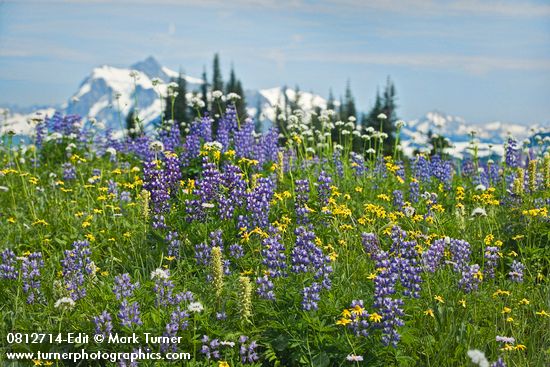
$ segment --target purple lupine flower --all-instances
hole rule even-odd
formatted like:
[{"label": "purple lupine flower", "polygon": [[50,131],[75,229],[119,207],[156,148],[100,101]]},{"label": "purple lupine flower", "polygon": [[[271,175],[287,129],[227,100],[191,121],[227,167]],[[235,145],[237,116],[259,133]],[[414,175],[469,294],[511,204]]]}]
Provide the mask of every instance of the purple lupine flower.
[{"label": "purple lupine flower", "polygon": [[239,352],[242,364],[252,363],[256,362],[259,358],[255,350],[258,346],[256,341],[252,341],[248,344],[245,343],[249,340],[247,336],[239,336],[239,341],[240,345]]},{"label": "purple lupine flower", "polygon": [[430,164],[424,155],[417,155],[412,167],[413,173],[414,178],[424,183],[429,182],[431,175],[430,168]]},{"label": "purple lupine flower", "polygon": [[494,278],[495,274],[495,269],[497,265],[499,257],[499,248],[495,246],[487,246],[485,250],[484,257],[485,257],[484,270],[485,275],[490,278]]},{"label": "purple lupine flower", "polygon": [[479,264],[475,264],[466,267],[462,269],[462,276],[459,282],[459,286],[467,293],[477,290],[480,283],[481,283],[480,268]]},{"label": "purple lupine flower", "polygon": [[503,357],[499,357],[496,361],[491,364],[490,367],[508,367],[502,358]]},{"label": "purple lupine flower", "polygon": [[31,305],[33,303],[43,296],[40,290],[41,285],[40,282],[40,275],[41,269],[44,265],[41,252],[34,252],[25,257],[22,263],[21,268],[21,275],[23,283],[23,290],[27,295],[27,303]]},{"label": "purple lupine flower", "polygon": [[202,345],[200,352],[205,355],[206,358],[216,360],[220,359],[220,351],[219,353],[220,343],[218,339],[209,340],[211,339],[207,335],[203,335],[203,338],[201,339]]},{"label": "purple lupine flower", "polygon": [[136,302],[129,304],[128,300],[124,299],[120,306],[120,310],[118,316],[122,326],[130,327],[134,324],[138,325],[142,325],[142,322],[140,316],[139,304]]},{"label": "purple lupine flower", "polygon": [[353,170],[356,177],[363,177],[366,171],[365,162],[363,155],[358,154],[352,151],[351,153],[350,151],[351,166]]},{"label": "purple lupine flower", "polygon": [[409,201],[412,203],[417,203],[419,199],[420,193],[419,183],[418,180],[414,180],[410,182],[409,187]]},{"label": "purple lupine flower", "polygon": [[232,219],[235,211],[243,205],[246,195],[246,184],[241,170],[238,166],[232,165],[227,165],[225,168],[221,179],[224,193],[226,193],[219,198],[219,211],[221,219],[226,220]]},{"label": "purple lupine flower", "polygon": [[335,149],[333,153],[333,163],[337,173],[338,177],[343,177],[344,172],[343,163],[341,157],[341,150],[339,149]]},{"label": "purple lupine flower", "polygon": [[296,180],[295,183],[296,186],[295,191],[295,208],[296,214],[297,220],[296,218],[298,224],[306,224],[309,222],[308,218],[308,214],[307,203],[309,199],[309,182],[306,178],[306,180]]},{"label": "purple lupine flower", "polygon": [[269,225],[269,213],[271,208],[270,204],[274,194],[275,186],[274,182],[269,177],[262,177],[257,180],[257,185],[253,188],[252,192],[246,194],[246,205],[247,215],[238,217],[238,228],[252,229],[258,227],[265,230]]},{"label": "purple lupine flower", "polygon": [[[198,157],[200,152],[201,142],[202,137],[204,140],[203,134],[201,131],[202,127],[201,122],[197,121],[193,121],[190,126],[189,132],[185,139],[183,146],[183,151],[181,157],[183,167],[184,166],[188,166],[192,160]],[[208,135],[207,131],[204,135]]]},{"label": "purple lupine flower", "polygon": [[315,235],[312,231],[300,226],[295,230],[296,238],[296,243],[291,253],[292,271],[297,274],[302,273],[309,272],[313,273],[316,280],[322,279],[321,285],[323,288],[330,289],[331,285],[329,275],[332,271],[332,267],[330,265],[330,258],[324,255],[321,249],[314,243]]},{"label": "purple lupine flower", "polygon": [[222,181],[222,175],[215,164],[208,161],[208,157],[204,157],[203,161],[201,177],[196,181],[194,193],[198,198],[197,200],[186,200],[186,206],[187,220],[191,222],[196,220],[201,221],[205,219],[209,208],[214,208],[219,201]]},{"label": "purple lupine flower", "polygon": [[449,246],[453,266],[455,271],[460,273],[467,268],[470,260],[471,248],[470,244],[466,241],[457,239],[451,239]]},{"label": "purple lupine flower", "polygon": [[321,171],[318,178],[317,189],[318,194],[318,198],[321,207],[327,206],[330,198],[331,190],[332,179],[325,171]]},{"label": "purple lupine flower", "polygon": [[362,336],[367,337],[369,334],[369,330],[368,330],[370,326],[368,321],[369,313],[364,309],[364,305],[363,300],[352,300],[350,307],[351,309],[358,308],[362,310],[360,311],[352,310],[351,313],[350,319],[352,322],[346,326],[351,329],[356,336]]},{"label": "purple lupine flower", "polygon": [[63,179],[66,180],[72,180],[76,179],[76,169],[74,165],[70,163],[67,162],[62,165],[64,171],[63,172]]},{"label": "purple lupine flower", "polygon": [[111,334],[112,328],[112,319],[110,313],[105,310],[102,314],[93,318],[95,325],[95,335],[102,335],[106,337]]},{"label": "purple lupine flower", "polygon": [[239,244],[236,243],[236,244],[231,245],[229,248],[230,254],[233,258],[238,259],[244,256],[244,251],[243,247]]},{"label": "purple lupine flower", "polygon": [[171,231],[166,234],[165,240],[168,244],[168,251],[167,249],[168,256],[172,256],[179,259],[180,253],[181,241],[179,240],[179,236],[177,231]]},{"label": "purple lupine flower", "polygon": [[425,268],[428,272],[434,273],[440,265],[444,255],[445,245],[445,239],[439,239],[435,241],[428,249],[422,253],[422,261]]},{"label": "purple lupine flower", "polygon": [[128,298],[132,297],[134,292],[139,286],[139,282],[132,284],[129,273],[124,273],[124,274],[116,276],[114,280],[114,284],[113,291],[115,294],[117,300]]},{"label": "purple lupine flower", "polygon": [[393,205],[399,210],[401,210],[404,204],[403,194],[401,190],[394,190],[393,193]]},{"label": "purple lupine flower", "polygon": [[255,145],[254,138],[254,122],[251,118],[247,118],[244,123],[241,127],[241,129],[235,131],[233,139],[237,158],[247,158],[251,159],[254,158],[253,149]]},{"label": "purple lupine flower", "polygon": [[387,346],[391,344],[395,348],[400,340],[400,335],[397,330],[397,328],[403,326],[404,322],[401,318],[404,314],[402,307],[404,302],[400,299],[393,299],[389,297],[385,297],[382,301],[380,312],[383,316],[382,323],[382,343]]},{"label": "purple lupine flower", "polygon": [[470,155],[469,155],[462,160],[462,172],[463,176],[467,177],[471,177],[473,176],[475,172],[475,168],[474,164]]},{"label": "purple lupine flower", "polygon": [[126,191],[122,191],[120,194],[119,199],[121,203],[123,202],[128,203],[132,201],[130,192]]},{"label": "purple lupine flower", "polygon": [[362,239],[362,243],[365,250],[365,252],[371,256],[371,258],[380,251],[380,243],[376,234],[372,233],[367,233],[363,232],[361,235]]},{"label": "purple lupine flower", "polygon": [[155,304],[157,307],[166,306],[174,303],[173,291],[175,286],[170,279],[170,269],[165,269],[158,268],[151,273],[151,278],[155,283],[154,287],[154,291],[156,295],[156,299]]},{"label": "purple lupine flower", "polygon": [[521,152],[518,146],[517,142],[514,138],[510,137],[507,142],[505,149],[505,162],[507,167],[511,168],[515,168],[519,167],[520,161]]},{"label": "purple lupine flower", "polygon": [[273,127],[268,130],[268,132],[262,135],[255,149],[256,153],[256,158],[262,166],[267,163],[272,162],[276,162],[278,159],[279,146],[278,143],[279,137],[279,133],[276,127]]},{"label": "purple lupine flower", "polygon": [[177,154],[170,152],[165,153],[164,163],[163,178],[171,192],[175,192],[175,191],[178,186],[179,182],[182,178],[182,174],[180,168],[180,162]]},{"label": "purple lupine flower", "polygon": [[108,189],[107,193],[110,194],[114,195],[114,198],[118,198],[118,183],[111,179],[108,182]]},{"label": "purple lupine flower", "polygon": [[63,281],[66,288],[69,292],[69,296],[75,301],[82,298],[86,295],[86,290],[84,286],[85,278],[86,274],[91,274],[93,270],[91,261],[89,257],[91,253],[90,246],[88,241],[75,241],[72,245],[73,249],[64,251],[65,257],[61,262],[62,266]]},{"label": "purple lupine flower", "polygon": [[17,279],[18,275],[16,268],[15,269],[16,263],[16,256],[14,252],[10,249],[4,249],[1,254],[2,262],[0,265],[0,278],[5,279]]},{"label": "purple lupine flower", "polygon": [[444,184],[447,189],[449,189],[452,181],[453,169],[451,161],[441,159],[440,155],[434,155],[430,161],[430,174]]},{"label": "purple lupine flower", "polygon": [[257,290],[258,295],[262,298],[269,300],[275,300],[275,295],[273,291],[274,285],[272,281],[270,280],[268,275],[263,275],[265,276],[259,277],[257,278],[256,283],[258,285]]},{"label": "purple lupine flower", "polygon": [[525,268],[525,267],[522,263],[515,260],[514,259],[510,267],[511,271],[508,273],[510,280],[520,283],[523,282],[523,272]]},{"label": "purple lupine flower", "polygon": [[[181,331],[186,330],[189,324],[189,313],[179,307],[171,313],[170,320],[165,327],[165,331],[162,336],[169,337],[173,337],[177,336],[177,332],[181,330]],[[169,344],[165,343],[161,343],[161,352],[165,353],[170,350],[174,353],[177,349],[177,343],[173,343]]]},{"label": "purple lupine flower", "polygon": [[163,144],[166,151],[175,152],[176,148],[180,146],[181,142],[181,137],[180,130],[177,124],[170,120],[171,124],[160,130],[159,135],[159,139]]},{"label": "purple lupine flower", "polygon": [[278,277],[286,275],[286,261],[285,248],[280,233],[274,228],[270,228],[271,236],[262,240],[262,251],[261,251],[263,258],[262,264],[267,266],[271,277]]},{"label": "purple lupine flower", "polygon": [[143,186],[150,194],[150,206],[154,215],[153,216],[153,228],[166,228],[163,214],[169,211],[169,196],[167,182],[164,177],[164,173],[158,161],[150,158],[143,163],[143,179],[144,183]]},{"label": "purple lupine flower", "polygon": [[219,121],[218,129],[216,137],[216,141],[222,144],[222,152],[226,152],[229,148],[230,144],[230,138],[232,131],[236,128],[237,124],[236,114],[234,104],[229,104],[226,109],[226,111]]}]

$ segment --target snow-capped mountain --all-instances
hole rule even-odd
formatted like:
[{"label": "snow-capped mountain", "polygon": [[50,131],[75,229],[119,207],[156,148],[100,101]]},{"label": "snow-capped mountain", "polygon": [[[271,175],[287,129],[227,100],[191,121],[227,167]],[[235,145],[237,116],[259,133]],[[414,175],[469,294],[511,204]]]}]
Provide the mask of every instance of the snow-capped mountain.
[{"label": "snow-capped mountain", "polygon": [[[69,114],[75,114],[105,122],[106,126],[118,130],[124,122],[126,117],[131,110],[137,110],[140,118],[144,120],[146,125],[158,117],[161,111],[161,100],[159,95],[166,96],[166,84],[177,77],[179,73],[162,66],[151,56],[145,60],[137,63],[128,68],[121,68],[105,65],[93,69],[91,73],[81,84],[77,92],[70,98],[65,112]],[[196,89],[204,82],[200,79],[184,75],[190,90]],[[153,87],[153,82],[156,77],[164,82]]]},{"label": "snow-capped mountain", "polygon": [[[34,108],[32,114],[28,108],[0,108],[0,132],[10,129],[21,135],[29,135],[32,131],[32,120],[41,117],[50,116],[57,110],[65,114],[78,114],[86,120],[93,118],[116,130],[122,129],[129,111],[137,110],[147,129],[151,128],[152,122],[160,117],[162,99],[158,95],[166,95],[167,83],[178,77],[179,73],[163,66],[153,57],[148,58],[126,68],[105,65],[94,68],[66,103],[58,106]],[[460,158],[471,142],[471,131],[476,131],[475,137],[478,141],[479,155],[502,154],[502,143],[510,134],[519,140],[534,136],[543,130],[540,126],[533,126],[529,129],[524,125],[495,122],[479,125],[469,124],[462,117],[448,115],[438,111],[431,111],[419,119],[408,121],[407,126],[402,129],[401,136],[405,152],[409,153],[426,147],[429,142],[428,133],[437,134],[449,139],[454,145],[448,152]],[[320,96],[309,92],[300,92],[296,103],[298,91],[285,87],[277,87],[266,89],[245,91],[247,110],[250,116],[259,116],[261,120],[275,121],[277,106],[285,106],[293,102],[307,113],[319,108],[324,109],[327,105],[327,100]],[[198,93],[204,80],[184,75],[189,93]],[[160,79],[163,83],[153,86],[154,78]]]},{"label": "snow-capped mountain", "polygon": [[512,136],[517,139],[522,140],[533,136],[538,133],[543,133],[549,129],[539,125],[533,125],[528,128],[524,125],[498,122],[492,122],[481,125],[468,124],[462,117],[449,115],[443,113],[439,111],[431,111],[421,118],[416,120],[412,120],[408,122],[406,127],[403,128],[401,134],[404,144],[405,152],[410,154],[415,150],[420,150],[426,147],[429,142],[429,134],[442,136],[450,141],[451,147],[447,149],[451,155],[461,158],[468,149],[473,139],[475,139],[479,156],[502,155],[503,151],[502,143],[506,140],[508,136]]}]

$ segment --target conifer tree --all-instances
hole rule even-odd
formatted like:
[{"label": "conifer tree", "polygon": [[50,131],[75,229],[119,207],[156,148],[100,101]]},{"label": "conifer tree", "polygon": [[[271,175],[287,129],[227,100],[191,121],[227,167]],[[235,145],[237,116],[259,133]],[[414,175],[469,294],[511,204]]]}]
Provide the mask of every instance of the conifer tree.
[{"label": "conifer tree", "polygon": [[204,82],[201,86],[201,98],[203,101],[205,105],[203,112],[209,110],[208,96],[209,86],[207,76],[206,69],[204,66],[203,69],[202,78]]},{"label": "conifer tree", "polygon": [[214,56],[213,65],[213,72],[212,87],[212,91],[218,90],[223,92],[224,88],[223,79],[221,74],[219,56],[217,52]]}]

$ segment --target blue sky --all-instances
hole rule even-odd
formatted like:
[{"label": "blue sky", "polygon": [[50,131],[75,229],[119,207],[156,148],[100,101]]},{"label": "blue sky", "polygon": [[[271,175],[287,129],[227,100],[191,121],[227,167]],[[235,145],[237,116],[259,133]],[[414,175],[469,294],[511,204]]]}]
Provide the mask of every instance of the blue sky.
[{"label": "blue sky", "polygon": [[152,54],[164,65],[176,70],[182,67],[188,75],[200,76],[204,64],[210,72],[213,53],[219,52],[226,79],[232,62],[245,88],[265,88],[282,85],[294,86],[326,96],[331,86],[336,96],[343,94],[348,77],[360,111],[367,110],[372,104],[377,88],[383,86],[388,75],[395,81],[399,100],[399,116],[406,119],[416,118],[433,109],[460,116],[473,123],[495,121],[550,124],[550,1],[534,0],[507,1],[503,0],[390,0],[382,1],[360,0],[232,0],[125,0],[113,1],[95,0],[39,1],[0,1],[0,104],[13,103],[21,105],[62,103],[70,96],[93,67],[103,64],[128,66]]}]

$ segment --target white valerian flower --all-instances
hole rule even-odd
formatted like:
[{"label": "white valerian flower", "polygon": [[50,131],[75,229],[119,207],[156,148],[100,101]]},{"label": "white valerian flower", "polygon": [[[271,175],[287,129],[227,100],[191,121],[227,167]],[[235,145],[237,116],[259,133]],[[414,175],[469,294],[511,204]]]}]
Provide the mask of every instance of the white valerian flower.
[{"label": "white valerian flower", "polygon": [[475,191],[486,191],[487,189],[485,185],[481,184],[480,184],[475,187]]},{"label": "white valerian flower", "polygon": [[169,275],[168,270],[158,268],[151,272],[151,279],[153,280],[158,278],[159,279],[169,279]]},{"label": "white valerian flower", "polygon": [[62,297],[55,302],[54,307],[59,309],[63,311],[66,310],[70,310],[75,307],[75,302],[72,298],[68,297]]},{"label": "white valerian flower", "polygon": [[410,218],[410,217],[414,216],[415,212],[415,211],[414,207],[410,206],[407,206],[403,208],[403,209],[405,216]]},{"label": "white valerian flower", "polygon": [[375,149],[371,148],[367,149],[366,153],[369,154],[374,154],[376,153]]},{"label": "white valerian flower", "polygon": [[346,357],[347,362],[348,361],[353,362],[359,362],[363,361],[363,357],[360,355],[353,355],[351,354]]},{"label": "white valerian flower", "polygon": [[214,99],[218,99],[222,98],[223,94],[223,92],[219,90],[216,90],[212,92],[212,96]]},{"label": "white valerian flower", "polygon": [[171,82],[167,84],[167,88],[170,89],[176,89],[180,86],[177,85],[179,84],[175,82]]},{"label": "white valerian flower", "polygon": [[308,153],[315,154],[315,149],[312,147],[308,147],[307,149],[306,147],[306,152]]},{"label": "white valerian flower", "polygon": [[199,313],[203,311],[204,310],[204,306],[199,302],[193,302],[188,305],[188,311],[190,312],[194,312]]},{"label": "white valerian flower", "polygon": [[479,217],[481,216],[486,217],[487,215],[485,208],[478,207],[474,209],[471,214],[472,217]]},{"label": "white valerian flower", "polygon": [[0,186],[0,191],[7,192],[9,191],[9,188],[5,186]]},{"label": "white valerian flower", "polygon": [[344,130],[340,133],[342,133],[342,135],[349,135],[350,133],[350,131],[348,130]]},{"label": "white valerian flower", "polygon": [[396,127],[399,129],[403,127],[406,127],[407,126],[406,122],[402,120],[398,120],[396,123]]},{"label": "white valerian flower", "polygon": [[194,108],[204,108],[205,106],[205,102],[200,98],[196,96],[195,96],[190,99],[189,106],[193,107]]},{"label": "white valerian flower", "polygon": [[157,77],[156,77],[151,80],[153,86],[156,86],[162,84],[163,80]]},{"label": "white valerian flower", "polygon": [[232,93],[234,92],[227,94],[227,99],[231,101],[236,101],[241,99],[241,96],[236,93]]},{"label": "white valerian flower", "polygon": [[335,122],[335,126],[340,127],[338,126],[343,126],[346,124],[342,121],[340,120]]},{"label": "white valerian flower", "polygon": [[349,116],[348,119],[348,121],[353,122],[355,122],[357,120],[355,116]]},{"label": "white valerian flower", "polygon": [[451,242],[451,240],[449,236],[446,236],[444,239],[444,243],[447,245],[449,245]]},{"label": "white valerian flower", "polygon": [[200,205],[204,208],[214,208],[214,204],[212,203],[203,203]]},{"label": "white valerian flower", "polygon": [[338,144],[337,143],[334,147],[335,150],[342,150],[344,149],[342,145]]},{"label": "white valerian flower", "polygon": [[375,130],[372,126],[370,126],[366,128],[365,131],[369,134],[373,134]]},{"label": "white valerian flower", "polygon": [[68,144],[66,148],[64,149],[69,152],[73,150],[72,149],[76,148],[76,144],[72,143]]},{"label": "white valerian flower", "polygon": [[381,113],[376,117],[379,119],[383,120],[387,119],[387,115],[383,113]]},{"label": "white valerian flower", "polygon": [[206,142],[204,145],[204,147],[208,149],[212,149],[220,151],[222,150],[223,146],[220,142],[216,141],[211,141],[213,142]]},{"label": "white valerian flower", "polygon": [[139,72],[136,70],[132,70],[129,74],[130,77],[135,78],[137,79],[139,75]]},{"label": "white valerian flower", "polygon": [[108,153],[112,155],[113,156],[115,156],[117,153],[116,149],[112,147],[110,147],[106,149],[106,153]]},{"label": "white valerian flower", "polygon": [[355,126],[354,122],[350,121],[346,123],[345,126],[350,128],[353,129],[355,128]]},{"label": "white valerian flower", "polygon": [[365,134],[364,133],[361,137],[362,139],[368,141],[370,140],[370,136]]},{"label": "white valerian flower", "polygon": [[468,357],[469,356],[473,363],[481,367],[489,367],[489,363],[485,355],[482,351],[473,349],[475,350],[469,350],[467,353]]},{"label": "white valerian flower", "polygon": [[233,348],[235,346],[235,342],[227,341],[222,341],[221,340],[220,345],[225,346],[230,346],[228,347]]},{"label": "white valerian flower", "polygon": [[158,141],[154,141],[149,144],[149,147],[152,151],[159,152],[164,150],[164,146],[162,142]]}]

